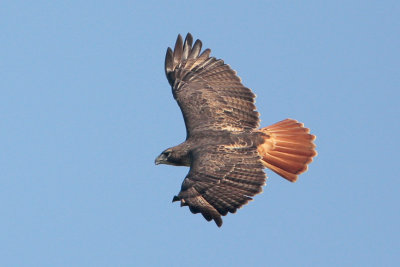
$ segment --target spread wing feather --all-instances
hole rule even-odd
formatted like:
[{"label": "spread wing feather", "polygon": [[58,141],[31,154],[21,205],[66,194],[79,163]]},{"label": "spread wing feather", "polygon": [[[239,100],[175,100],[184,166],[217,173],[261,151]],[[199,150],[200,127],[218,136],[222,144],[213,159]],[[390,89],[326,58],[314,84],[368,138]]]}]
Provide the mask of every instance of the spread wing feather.
[{"label": "spread wing feather", "polygon": [[256,129],[259,125],[259,116],[254,103],[255,96],[250,89],[243,86],[240,79],[232,69],[223,60],[210,57],[211,49],[205,49],[201,54],[202,43],[197,39],[192,47],[193,39],[189,33],[184,42],[179,34],[173,51],[168,47],[165,62],[165,69],[167,78],[172,88],[173,95],[182,111],[187,131],[187,137],[206,130],[221,131],[219,130],[239,131]]},{"label": "spread wing feather", "polygon": [[251,197],[262,192],[262,186],[265,185],[266,176],[263,170],[263,165],[260,157],[255,147],[233,147],[222,145],[218,146],[207,146],[196,149],[192,154],[192,164],[188,174],[183,182],[180,193],[174,197],[173,201],[180,201],[182,206],[189,206],[192,213],[201,213],[207,221],[214,220],[218,226],[222,225],[222,217],[229,212],[233,213],[252,199]]}]

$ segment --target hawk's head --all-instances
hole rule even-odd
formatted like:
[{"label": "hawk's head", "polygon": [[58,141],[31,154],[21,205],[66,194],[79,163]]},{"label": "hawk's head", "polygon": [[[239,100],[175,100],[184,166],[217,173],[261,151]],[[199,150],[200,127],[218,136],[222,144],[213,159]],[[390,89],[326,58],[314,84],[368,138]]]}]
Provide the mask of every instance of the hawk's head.
[{"label": "hawk's head", "polygon": [[177,166],[190,166],[190,158],[186,151],[182,151],[178,149],[170,148],[169,148],[165,150],[155,159],[155,165],[161,164],[165,164]]}]

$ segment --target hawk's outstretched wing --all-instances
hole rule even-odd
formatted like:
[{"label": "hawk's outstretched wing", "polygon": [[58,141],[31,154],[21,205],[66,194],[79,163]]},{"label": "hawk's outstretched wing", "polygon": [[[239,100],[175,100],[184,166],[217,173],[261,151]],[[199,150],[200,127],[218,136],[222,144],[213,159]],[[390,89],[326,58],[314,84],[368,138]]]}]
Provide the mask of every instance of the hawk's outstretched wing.
[{"label": "hawk's outstretched wing", "polygon": [[259,125],[259,115],[254,104],[254,100],[255,96],[250,89],[243,86],[240,79],[232,69],[220,59],[210,57],[211,49],[206,49],[201,53],[202,44],[200,40],[196,40],[195,44],[192,46],[193,39],[190,33],[187,35],[184,44],[181,36],[179,35],[175,45],[174,51],[168,48],[165,61],[165,69],[168,80],[172,87],[173,94],[179,105],[182,111],[186,126],[187,132],[187,137],[196,133],[206,130],[212,130],[217,131],[221,130],[238,131],[256,129]]},{"label": "hawk's outstretched wing", "polygon": [[264,168],[256,147],[224,146],[226,145],[213,146],[209,145],[204,147],[199,148],[192,153],[192,164],[188,174],[183,182],[180,193],[174,197],[173,201],[181,201],[181,206],[188,206],[193,213],[201,213],[207,221],[214,220],[218,226],[222,225],[222,216],[226,215],[228,212],[235,213],[237,209],[250,201],[252,196],[262,192],[262,186],[265,185],[266,176],[262,168]]}]

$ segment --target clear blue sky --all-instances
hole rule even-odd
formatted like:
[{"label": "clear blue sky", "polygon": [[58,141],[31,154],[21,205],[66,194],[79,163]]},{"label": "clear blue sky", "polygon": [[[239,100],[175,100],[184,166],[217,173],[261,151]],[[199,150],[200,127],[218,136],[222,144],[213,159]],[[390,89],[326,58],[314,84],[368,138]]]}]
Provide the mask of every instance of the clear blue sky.
[{"label": "clear blue sky", "polygon": [[[3,1],[0,9],[0,266],[373,266],[392,266],[400,260],[399,156],[400,114],[400,1],[231,1]],[[180,111],[173,98],[163,70],[165,49],[174,44],[177,34],[189,32],[203,41],[204,47],[212,48],[212,55],[223,59],[238,71],[245,85],[255,90],[263,127],[290,116],[303,122],[317,135],[318,156],[297,183],[291,184],[270,171],[264,193],[235,214],[226,215],[222,229],[172,202],[188,169],[183,167],[155,166],[154,159],[164,149],[184,141],[185,129]]]}]

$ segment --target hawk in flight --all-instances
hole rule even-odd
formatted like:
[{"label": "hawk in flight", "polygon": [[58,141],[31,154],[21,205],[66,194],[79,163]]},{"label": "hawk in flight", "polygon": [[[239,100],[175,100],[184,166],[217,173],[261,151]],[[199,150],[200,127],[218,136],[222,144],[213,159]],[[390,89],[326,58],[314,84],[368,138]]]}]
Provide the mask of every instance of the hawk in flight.
[{"label": "hawk in flight", "polygon": [[165,60],[165,72],[174,96],[183,114],[187,135],[185,142],[165,150],[156,158],[155,163],[191,167],[182,184],[179,194],[173,197],[173,201],[179,201],[182,206],[188,206],[192,213],[201,213],[207,221],[214,220],[219,227],[222,225],[222,219],[228,212],[235,213],[237,209],[249,202],[255,195],[261,193],[266,181],[266,176],[263,170],[266,167],[291,182],[295,182],[300,174],[307,170],[307,166],[317,154],[313,142],[315,138],[303,124],[291,119],[286,119],[270,126],[259,129],[259,115],[255,106],[255,96],[250,89],[244,86],[234,70],[222,60],[210,56],[211,50],[207,48],[201,53],[202,45],[201,40],[196,40],[193,46],[193,38],[189,32],[184,42],[179,34],[174,49],[168,48]]}]

